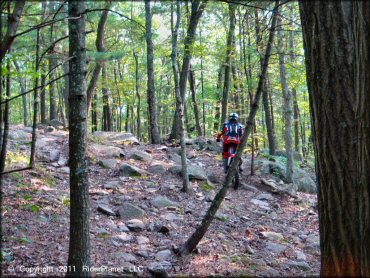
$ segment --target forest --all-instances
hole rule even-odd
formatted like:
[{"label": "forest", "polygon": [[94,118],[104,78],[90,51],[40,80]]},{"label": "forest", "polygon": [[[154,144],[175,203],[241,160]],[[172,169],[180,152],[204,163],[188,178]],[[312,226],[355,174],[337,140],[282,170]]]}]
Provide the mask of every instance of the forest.
[{"label": "forest", "polygon": [[347,276],[370,277],[370,117],[369,34],[370,4],[366,1],[296,1],[290,0],[260,1],[231,0],[49,1],[0,1],[0,132],[1,274],[5,277],[52,276],[88,277],[93,276],[138,277],[207,276]]}]

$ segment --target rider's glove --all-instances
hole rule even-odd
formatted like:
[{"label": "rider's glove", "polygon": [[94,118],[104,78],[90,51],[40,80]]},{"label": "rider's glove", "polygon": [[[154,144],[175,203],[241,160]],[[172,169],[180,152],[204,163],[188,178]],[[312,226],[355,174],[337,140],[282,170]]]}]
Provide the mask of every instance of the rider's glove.
[{"label": "rider's glove", "polygon": [[216,141],[219,142],[222,140],[219,138],[217,138]]}]

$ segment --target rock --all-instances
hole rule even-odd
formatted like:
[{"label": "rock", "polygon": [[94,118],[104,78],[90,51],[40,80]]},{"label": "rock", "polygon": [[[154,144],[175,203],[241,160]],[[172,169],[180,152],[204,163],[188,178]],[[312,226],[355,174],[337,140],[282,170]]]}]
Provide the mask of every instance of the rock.
[{"label": "rock", "polygon": [[56,119],[52,119],[54,120],[49,121],[49,125],[55,128],[59,129],[63,129],[63,123]]},{"label": "rock", "polygon": [[94,229],[91,229],[91,233],[99,235],[108,235],[109,233],[106,229],[102,228],[98,228]]},{"label": "rock", "polygon": [[137,239],[136,238],[138,244],[141,245],[148,243],[150,242],[148,241],[150,241],[148,237],[142,236],[138,236]]},{"label": "rock", "polygon": [[118,230],[122,232],[129,232],[130,231],[128,227],[125,225],[123,224],[118,226]]},{"label": "rock", "polygon": [[[189,179],[203,180],[207,180],[207,174],[206,174],[204,169],[201,167],[197,165],[188,165],[188,171]],[[172,167],[169,169],[170,172],[181,175],[182,173],[181,166],[177,165]]]},{"label": "rock", "polygon": [[156,260],[158,260],[159,261],[168,259],[172,255],[171,250],[167,249],[165,250],[163,250],[156,253],[155,256]]},{"label": "rock", "polygon": [[184,218],[176,214],[172,213],[168,213],[164,215],[159,216],[162,218],[163,218],[168,221],[182,221],[183,219]]},{"label": "rock", "polygon": [[160,208],[167,207],[179,207],[180,205],[176,202],[172,201],[165,197],[158,195],[152,200],[151,199],[151,204],[156,207]]},{"label": "rock", "polygon": [[267,250],[271,251],[273,253],[278,254],[284,252],[287,248],[287,246],[280,244],[271,242],[267,242],[267,247],[266,245]]},{"label": "rock", "polygon": [[161,225],[162,226],[158,227],[157,231],[160,233],[167,234],[171,231],[170,230],[167,226]]},{"label": "rock", "polygon": [[133,166],[129,164],[123,163],[120,167],[120,176],[137,177],[145,176],[147,174],[146,171],[143,170],[137,167]]},{"label": "rock", "polygon": [[213,140],[209,140],[208,142],[207,140],[207,144],[204,148],[205,151],[209,151],[217,154],[220,154],[222,150],[221,144]]},{"label": "rock", "polygon": [[118,213],[119,217],[124,220],[139,219],[143,218],[145,214],[145,211],[138,207],[134,205],[129,203],[125,203],[119,208]]},{"label": "rock", "polygon": [[148,168],[148,170],[150,173],[157,174],[165,173],[166,171],[166,169],[164,165],[156,162],[157,163],[152,163]]},{"label": "rock", "polygon": [[145,229],[145,225],[144,224],[141,220],[137,219],[132,219],[128,221],[127,227],[132,231],[141,231]]},{"label": "rock", "polygon": [[141,161],[148,161],[152,160],[152,156],[149,153],[137,150],[138,149],[133,149],[135,150],[131,150],[127,155],[127,158]]},{"label": "rock", "polygon": [[133,255],[129,253],[123,252],[118,252],[112,255],[117,258],[120,258],[127,262],[136,262],[137,260],[137,258]]},{"label": "rock", "polygon": [[99,204],[97,208],[97,212],[98,211],[106,215],[111,216],[115,216],[116,214],[111,208],[103,204]]},{"label": "rock", "polygon": [[251,199],[251,203],[253,203],[255,205],[259,206],[260,208],[268,210],[268,211],[271,210],[271,209],[268,203],[267,202],[255,199]]},{"label": "rock", "polygon": [[273,240],[279,241],[284,239],[283,235],[279,233],[273,232],[261,232],[261,233],[264,237],[268,239]]},{"label": "rock", "polygon": [[60,168],[60,170],[62,173],[69,174],[70,172],[70,168],[68,167],[64,167]]},{"label": "rock", "polygon": [[22,130],[9,130],[8,137],[11,140],[30,140],[32,139],[32,135],[29,133]]},{"label": "rock", "polygon": [[221,176],[218,174],[211,172],[212,173],[208,173],[207,178],[207,180],[211,182],[213,184],[218,184],[222,183]]},{"label": "rock", "polygon": [[260,200],[274,201],[275,199],[271,194],[267,193],[263,193],[259,194],[259,195],[255,197],[255,199]]},{"label": "rock", "polygon": [[297,186],[298,190],[298,191],[310,193],[316,193],[316,188],[317,190],[316,184],[313,180],[307,173],[307,172],[301,169],[298,168],[294,169],[294,170],[292,178],[293,178],[293,183]]},{"label": "rock", "polygon": [[146,258],[150,257],[150,255],[149,251],[145,250],[139,250],[136,252],[136,256],[137,255],[141,257]]},{"label": "rock", "polygon": [[126,233],[121,233],[121,234],[113,236],[112,239],[117,241],[120,242],[124,242],[122,243],[128,242],[132,240],[132,236]]},{"label": "rock", "polygon": [[47,126],[44,130],[44,132],[49,132],[50,133],[55,131],[55,128],[52,126]]},{"label": "rock", "polygon": [[168,273],[167,272],[172,268],[172,264],[171,263],[166,261],[161,261],[163,262],[154,262],[150,264],[149,263],[148,270],[149,272],[156,277],[168,277]]},{"label": "rock", "polygon": [[120,157],[121,153],[121,148],[116,147],[112,146],[100,145],[96,144],[88,145],[89,153],[93,154],[93,156],[104,158],[109,158]]},{"label": "rock", "polygon": [[297,261],[289,261],[291,262],[286,263],[290,266],[298,268],[304,271],[310,271],[311,269],[311,268],[308,264],[307,262],[303,261],[295,262]]},{"label": "rock", "polygon": [[208,202],[212,202],[214,199],[216,195],[215,191],[213,190],[212,190],[209,192],[208,193],[206,197],[206,201]]},{"label": "rock", "polygon": [[246,184],[245,183],[241,183],[240,189],[241,187],[241,189],[253,192],[259,192],[259,191],[255,186]]},{"label": "rock", "polygon": [[113,143],[125,145],[131,144],[138,145],[139,143],[138,139],[133,136],[134,135],[130,133],[118,132],[108,132],[100,131],[96,131],[92,134],[93,138],[94,138],[100,141],[107,141]]},{"label": "rock", "polygon": [[[171,154],[170,158],[178,165],[181,165],[182,164],[181,160],[181,156],[179,154],[175,153]],[[187,158],[187,162],[191,162],[188,160]]]},{"label": "rock", "polygon": [[60,156],[57,163],[58,163],[59,166],[63,166],[62,167],[67,165],[68,164],[68,160],[65,158]]},{"label": "rock", "polygon": [[49,161],[52,162],[58,161],[60,156],[60,151],[55,149],[53,150],[51,150],[49,156]]},{"label": "rock", "polygon": [[297,260],[300,261],[306,261],[306,255],[302,252],[298,250],[295,251],[295,252]]},{"label": "rock", "polygon": [[120,181],[117,181],[113,180],[115,181],[110,181],[106,183],[102,186],[104,190],[105,189],[115,189],[119,187],[120,183]]},{"label": "rock", "polygon": [[117,159],[102,159],[104,160],[100,160],[99,163],[100,166],[107,169],[115,169],[118,163]]}]

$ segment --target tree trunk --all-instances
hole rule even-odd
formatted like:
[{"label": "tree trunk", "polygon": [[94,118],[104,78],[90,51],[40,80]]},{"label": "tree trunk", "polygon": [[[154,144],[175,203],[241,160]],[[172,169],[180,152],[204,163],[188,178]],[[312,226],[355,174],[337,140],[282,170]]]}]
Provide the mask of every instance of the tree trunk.
[{"label": "tree trunk", "polygon": [[189,81],[191,94],[192,96],[192,100],[194,112],[195,119],[196,125],[197,134],[198,136],[202,136],[202,129],[200,123],[200,118],[198,106],[196,99],[196,93],[195,74],[190,64],[190,66]]},{"label": "tree trunk", "polygon": [[150,5],[150,0],[145,0],[145,19],[146,32],[147,54],[147,70],[148,78],[147,82],[148,86],[147,90],[148,106],[149,121],[150,131],[150,138],[152,144],[159,144],[161,140],[159,135],[157,119],[156,110],[156,103],[155,88],[154,81],[155,83],[154,74],[154,48],[152,38],[152,17]]},{"label": "tree trunk", "polygon": [[112,114],[110,105],[109,94],[108,90],[106,68],[105,63],[103,63],[102,68],[102,86],[103,106],[103,130],[106,131],[112,131]]},{"label": "tree trunk", "polygon": [[82,270],[85,267],[90,267],[90,239],[89,216],[89,194],[88,171],[86,163],[87,116],[86,89],[85,75],[86,73],[86,59],[85,36],[81,36],[85,31],[85,14],[86,6],[84,1],[68,1],[69,9],[68,16],[74,19],[69,19],[69,57],[74,57],[69,64],[70,79],[69,98],[70,105],[69,142],[70,184],[70,237],[69,246],[68,269],[67,276],[83,277],[90,276],[90,272]]},{"label": "tree trunk", "polygon": [[283,52],[283,46],[282,21],[280,15],[278,18],[278,49],[279,55],[280,81],[282,89],[282,93],[284,102],[284,107],[285,129],[285,146],[287,158],[286,173],[286,182],[292,183],[293,165],[292,127],[292,101],[291,94],[289,90],[286,78],[286,74],[285,59]]},{"label": "tree trunk", "polygon": [[[275,155],[275,139],[273,125],[269,103],[267,82],[266,84],[264,84],[262,99],[265,113],[265,120],[266,126],[269,145],[269,154],[271,155]],[[262,70],[263,60],[264,58],[262,54],[262,47],[263,43],[260,29],[259,25],[258,10],[255,10],[255,22],[256,38],[257,50],[260,54],[260,65]]]},{"label": "tree trunk", "polygon": [[19,84],[20,82],[21,93],[25,95],[22,95],[22,99],[23,115],[23,120],[24,126],[28,126],[28,116],[27,99],[27,95],[23,93],[27,92],[26,91],[25,83],[22,77],[22,75],[17,61],[15,59],[13,62],[18,74]]},{"label": "tree trunk", "polygon": [[221,111],[221,100],[222,92],[221,94],[222,83],[224,71],[224,65],[221,64],[218,72],[217,91],[218,95],[215,109],[214,126],[214,130],[217,131],[219,131],[220,127]]},{"label": "tree trunk", "polygon": [[[52,23],[50,30],[50,42],[52,46],[48,52],[49,56],[49,79],[50,81],[54,79],[54,75],[55,69],[57,65],[56,57],[54,47],[54,30],[53,25]],[[55,82],[51,82],[49,86],[49,118],[50,121],[56,119],[57,119],[57,98],[55,90]],[[54,8],[55,2],[51,1],[49,3],[49,13],[53,13],[55,9]]]},{"label": "tree trunk", "polygon": [[[67,121],[67,126],[69,126],[69,104],[68,100],[69,96],[69,75],[66,75],[64,79],[64,85],[63,96],[65,107],[65,113]],[[66,62],[63,66],[63,68],[64,74],[68,74],[69,70],[69,62]]]},{"label": "tree trunk", "polygon": [[299,152],[299,109],[298,105],[296,89],[294,88],[292,89],[293,103],[293,108],[294,126],[294,150],[297,152]]},{"label": "tree trunk", "polygon": [[[191,7],[191,13],[189,22],[187,32],[184,43],[184,48],[183,61],[180,76],[179,87],[182,100],[184,104],[184,112],[186,118],[186,103],[185,96],[187,85],[188,76],[192,54],[192,49],[191,49],[193,45],[195,40],[196,30],[199,20],[207,4],[207,0],[199,1],[201,0],[193,0]],[[174,139],[178,138],[179,131],[178,128],[175,128],[179,121],[179,115],[175,112],[172,130],[170,137],[170,139]],[[176,111],[180,110],[176,106]]]},{"label": "tree trunk", "polygon": [[[104,35],[105,27],[108,16],[108,9],[109,9],[111,5],[111,1],[107,1],[106,4],[105,9],[107,9],[103,11],[98,24],[97,35],[95,43],[98,52],[104,52],[106,51],[105,46],[105,40]],[[87,104],[88,114],[91,104],[91,103],[94,93],[98,79],[99,79],[100,71],[102,69],[102,65],[101,62],[96,62],[96,64],[87,89]]]},{"label": "tree trunk", "polygon": [[240,145],[238,146],[236,155],[230,167],[226,176],[224,185],[217,194],[203,219],[201,223],[185,243],[179,248],[178,253],[182,255],[186,255],[193,251],[203,237],[214,218],[216,213],[222,202],[235,175],[236,170],[249,136],[258,107],[259,100],[262,93],[263,84],[265,83],[265,78],[269,61],[276,23],[276,18],[278,9],[279,1],[276,1],[276,6],[275,4],[268,43],[266,50],[263,68],[260,77],[253,105],[248,118],[243,136],[242,136]]},{"label": "tree trunk", "polygon": [[225,122],[227,120],[228,104],[228,97],[230,86],[230,80],[231,64],[232,56],[234,55],[233,42],[235,40],[234,35],[235,37],[235,27],[236,23],[235,10],[236,8],[235,4],[229,3],[229,30],[227,39],[226,54],[225,71],[224,80],[224,84],[222,98],[222,106],[221,119],[221,123]]},{"label": "tree trunk", "polygon": [[[203,135],[206,136],[206,114],[204,92],[204,84],[203,67],[203,59],[201,56],[200,61],[201,78],[202,102],[202,110],[203,130]],[[201,28],[199,33],[200,39],[200,45],[202,45],[202,32]]]},{"label": "tree trunk", "polygon": [[139,88],[139,72],[138,57],[135,51],[133,51],[133,53],[135,60],[135,82],[136,92],[136,96],[138,100],[137,107],[137,137],[139,141],[141,137],[141,119],[140,115],[141,107],[141,98]]},{"label": "tree trunk", "polygon": [[366,1],[343,1],[337,2],[299,1],[306,58],[306,68],[312,120],[312,127],[318,185],[318,198],[321,256],[321,276],[356,277],[370,277],[370,150],[369,146],[370,130],[370,93],[369,52],[370,42],[369,31],[370,3]]},{"label": "tree trunk", "polygon": [[184,99],[181,97],[179,79],[179,71],[177,61],[177,48],[178,32],[179,26],[181,19],[181,2],[178,0],[176,7],[177,7],[176,12],[176,22],[174,26],[173,9],[173,4],[171,7],[171,19],[172,41],[172,51],[171,56],[172,68],[174,77],[175,91],[176,101],[177,113],[180,117],[179,125],[181,152],[182,173],[183,181],[183,186],[182,190],[185,192],[189,192],[189,180],[187,168],[186,155],[185,133],[184,128]]}]

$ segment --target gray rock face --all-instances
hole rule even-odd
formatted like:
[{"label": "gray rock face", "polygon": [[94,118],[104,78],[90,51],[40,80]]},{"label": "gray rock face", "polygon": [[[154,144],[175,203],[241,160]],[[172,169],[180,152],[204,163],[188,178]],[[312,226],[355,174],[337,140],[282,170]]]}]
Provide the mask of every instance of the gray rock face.
[{"label": "gray rock face", "polygon": [[161,261],[163,262],[155,262],[151,263],[148,267],[148,271],[156,277],[168,277],[168,273],[167,272],[172,268],[172,264],[171,263],[166,261]]},{"label": "gray rock face", "polygon": [[160,251],[155,254],[155,258],[160,261],[163,260],[169,259],[168,258],[172,255],[170,250],[168,249]]},{"label": "gray rock face", "polygon": [[[195,165],[188,165],[188,171],[189,179],[203,180],[207,180],[207,175],[205,171],[202,167]],[[181,175],[182,174],[181,167],[182,166],[177,165],[172,167],[169,170],[170,172]]]},{"label": "gray rock face", "polygon": [[[285,165],[277,161],[270,161],[263,159],[257,159],[255,162],[256,167],[255,169],[257,175],[265,175],[272,174],[285,181],[286,179],[285,169]],[[298,191],[310,193],[316,193],[316,184],[307,172],[303,170],[298,168],[294,168],[292,179],[293,179],[293,183],[297,186]]]},{"label": "gray rock face", "polygon": [[145,214],[145,211],[138,207],[132,204],[128,203],[124,204],[123,204],[118,211],[118,216],[119,214],[120,218],[124,220],[139,219],[143,218]]},{"label": "gray rock face", "polygon": [[144,176],[147,174],[146,171],[143,170],[137,167],[133,166],[129,164],[123,163],[120,167],[120,176],[135,177],[139,177]]},{"label": "gray rock face", "polygon": [[126,233],[121,233],[121,234],[113,236],[112,239],[123,243],[131,241],[133,237],[130,235]]},{"label": "gray rock face", "polygon": [[104,214],[111,216],[115,216],[116,214],[111,208],[106,205],[102,204],[99,204],[97,208],[98,211]]},{"label": "gray rock face", "polygon": [[120,157],[121,153],[121,149],[117,147],[112,146],[100,145],[96,144],[92,144],[89,148],[91,153],[95,156],[103,158],[109,158]]},{"label": "gray rock face", "polygon": [[130,133],[118,132],[109,132],[97,131],[92,134],[94,138],[101,140],[104,140],[109,141],[114,143],[123,144],[139,144],[139,143],[138,139],[133,136],[134,135]]},{"label": "gray rock face", "polygon": [[159,208],[166,207],[179,207],[179,204],[176,202],[172,201],[165,197],[158,195],[152,200],[151,201],[152,205]]},{"label": "gray rock face", "polygon": [[148,168],[148,171],[151,173],[156,174],[160,174],[166,172],[166,168],[164,164],[159,161],[157,161],[153,162]]},{"label": "gray rock face", "polygon": [[50,121],[49,124],[51,126],[58,129],[62,129],[63,127],[63,123],[56,119],[54,119]]},{"label": "gray rock face", "polygon": [[142,236],[138,236],[136,239],[138,244],[141,245],[149,243],[149,241],[150,241],[148,237]]},{"label": "gray rock face", "polygon": [[123,252],[118,252],[114,254],[116,256],[114,257],[120,258],[127,262],[133,262],[137,261],[137,258],[133,255],[129,253]]},{"label": "gray rock face", "polygon": [[273,253],[278,254],[284,252],[287,248],[287,246],[280,244],[271,242],[267,242],[267,247],[266,245],[267,250],[271,251]]},{"label": "gray rock face", "polygon": [[102,186],[104,190],[105,189],[115,189],[119,187],[120,183],[119,181],[110,181],[108,182]]},{"label": "gray rock face", "polygon": [[287,265],[298,268],[304,271],[308,271],[312,269],[311,268],[308,264],[308,263],[304,261],[300,261],[296,262],[295,261],[291,261],[287,263],[289,264]]},{"label": "gray rock face", "polygon": [[137,219],[131,219],[130,221],[129,219],[127,226],[131,231],[135,231],[137,232],[141,231],[145,229],[145,225],[144,224],[141,220]]},{"label": "gray rock face", "polygon": [[148,153],[142,151],[136,150],[134,150],[136,149],[132,150],[127,154],[127,158],[141,161],[150,161],[152,160],[152,156]]},{"label": "gray rock face", "polygon": [[102,159],[104,160],[100,160],[99,163],[100,166],[106,169],[115,169],[118,163],[117,159]]}]

